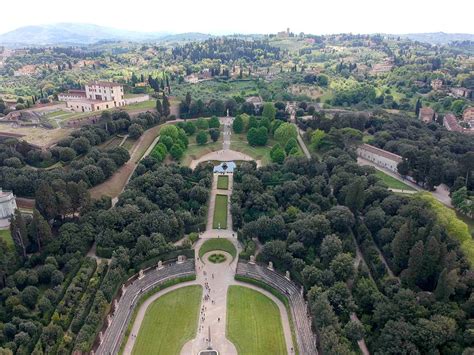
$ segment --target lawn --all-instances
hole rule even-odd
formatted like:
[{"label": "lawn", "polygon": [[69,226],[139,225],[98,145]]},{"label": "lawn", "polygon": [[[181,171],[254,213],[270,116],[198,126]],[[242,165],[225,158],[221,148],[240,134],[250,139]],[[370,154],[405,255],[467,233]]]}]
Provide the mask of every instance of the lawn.
[{"label": "lawn", "polygon": [[159,298],[151,304],[147,310],[138,334],[132,353],[137,355],[144,354],[168,355],[179,354],[184,344],[196,336],[202,291],[202,286],[187,286],[168,293]]},{"label": "lawn", "polygon": [[[183,156],[181,160],[181,164],[185,166],[189,166],[192,161],[197,159],[201,157],[206,154],[222,149],[222,143],[219,139],[217,142],[210,142],[204,145],[190,144],[185,151]],[[195,136],[193,136],[189,139],[195,139]]]},{"label": "lawn", "polygon": [[[270,152],[272,148],[277,142],[273,139],[269,138],[266,146],[259,146],[253,147],[249,145],[247,141],[246,134],[238,134],[232,133],[231,140],[231,144],[230,149],[246,154],[252,157],[253,159],[261,161],[262,165],[267,165],[272,163]],[[298,152],[302,157],[303,153],[299,145],[298,144]]]},{"label": "lawn", "polygon": [[228,253],[233,257],[234,259],[237,253],[236,249],[232,242],[226,239],[220,238],[213,238],[215,239],[210,239],[204,242],[200,248],[199,251],[199,257],[202,258],[202,256],[208,252],[218,250],[224,251]]},{"label": "lawn", "polygon": [[227,337],[232,341],[240,355],[247,355],[286,354],[286,349],[285,342],[279,309],[275,303],[270,299],[257,291],[241,286],[230,286],[228,291],[227,308]]},{"label": "lawn", "polygon": [[217,187],[218,189],[227,190],[228,188],[229,182],[229,178],[230,177],[226,176],[219,175],[218,178],[217,183]]},{"label": "lawn", "polygon": [[216,196],[214,213],[213,218],[213,229],[226,229],[227,227],[227,211],[228,197],[227,195],[223,195],[217,194]]},{"label": "lawn", "polygon": [[389,188],[398,189],[402,190],[415,191],[415,189],[387,174],[377,169],[376,173],[377,177],[379,177]]},{"label": "lawn", "polygon": [[14,243],[9,229],[4,229],[0,230],[0,239],[5,241],[7,245],[9,248],[13,248],[14,247]]},{"label": "lawn", "polygon": [[128,111],[129,110],[136,110],[143,109],[143,110],[147,109],[151,110],[156,108],[156,100],[147,100],[149,101],[145,101],[124,106],[123,108]]}]

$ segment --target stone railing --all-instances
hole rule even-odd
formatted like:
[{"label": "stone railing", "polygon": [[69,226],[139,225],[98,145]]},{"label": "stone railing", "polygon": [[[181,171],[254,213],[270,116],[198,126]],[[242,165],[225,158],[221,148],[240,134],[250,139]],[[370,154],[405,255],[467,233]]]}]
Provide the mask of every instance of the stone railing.
[{"label": "stone railing", "polygon": [[117,297],[113,300],[111,310],[107,317],[107,321],[100,333],[90,354],[101,354],[106,355],[118,353],[122,340],[135,308],[141,296],[158,285],[170,280],[181,277],[195,275],[195,268],[194,259],[184,260],[184,257],[179,257],[177,262],[164,263],[160,262],[155,266],[141,271],[137,274],[131,277],[122,287]]},{"label": "stone railing", "polygon": [[316,336],[313,331],[311,325],[311,317],[308,311],[308,306],[303,296],[303,288],[295,283],[290,278],[289,272],[283,275],[274,270],[271,262],[268,266],[255,263],[254,258],[249,262],[238,262],[236,275],[244,276],[250,278],[264,282],[278,291],[288,299],[297,339],[299,353],[305,355],[313,355],[318,354]]}]

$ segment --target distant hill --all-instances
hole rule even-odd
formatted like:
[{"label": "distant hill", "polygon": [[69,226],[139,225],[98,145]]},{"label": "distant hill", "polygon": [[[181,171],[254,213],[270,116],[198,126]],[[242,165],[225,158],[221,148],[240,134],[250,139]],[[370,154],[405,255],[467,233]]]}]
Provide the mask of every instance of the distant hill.
[{"label": "distant hill", "polygon": [[175,41],[204,40],[210,37],[210,35],[199,33],[194,33],[172,34],[164,32],[137,32],[117,29],[90,24],[70,23],[53,24],[22,27],[12,31],[0,35],[0,44],[22,46],[27,45],[84,45],[96,43],[102,41]]},{"label": "distant hill", "polygon": [[448,44],[454,41],[474,41],[474,34],[452,33],[437,32],[433,33],[418,33],[408,34],[394,35],[399,36],[403,38],[407,38],[416,41],[428,43],[433,44]]}]

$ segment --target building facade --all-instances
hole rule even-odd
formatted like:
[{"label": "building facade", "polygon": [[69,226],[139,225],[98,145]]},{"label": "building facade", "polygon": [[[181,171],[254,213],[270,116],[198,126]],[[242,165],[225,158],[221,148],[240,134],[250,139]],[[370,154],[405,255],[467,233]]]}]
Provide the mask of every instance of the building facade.
[{"label": "building facade", "polygon": [[11,191],[3,191],[0,187],[0,219],[4,219],[9,218],[13,215],[16,208],[17,208],[16,201],[15,197]]},{"label": "building facade", "polygon": [[401,156],[376,147],[368,144],[361,144],[357,149],[357,153],[360,157],[373,163],[380,167],[384,168],[393,172],[398,173],[397,165],[403,160]]},{"label": "building facade", "polygon": [[66,107],[77,112],[91,112],[98,111],[125,106],[125,103],[123,86],[116,83],[100,81],[96,81],[85,85],[85,90],[71,90],[66,93],[59,94],[58,97],[59,101],[66,101]]}]

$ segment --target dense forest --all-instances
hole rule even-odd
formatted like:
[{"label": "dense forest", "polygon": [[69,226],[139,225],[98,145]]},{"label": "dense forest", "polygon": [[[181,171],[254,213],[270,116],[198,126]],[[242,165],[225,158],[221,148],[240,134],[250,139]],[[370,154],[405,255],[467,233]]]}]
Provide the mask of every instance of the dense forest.
[{"label": "dense forest", "polygon": [[[256,238],[263,246],[257,259],[265,262],[272,261],[281,271],[290,270],[293,276],[304,284],[313,315],[313,324],[317,332],[323,353],[340,354],[353,353],[357,348],[356,341],[364,337],[371,352],[386,354],[442,352],[448,354],[460,354],[463,348],[473,345],[472,328],[468,320],[473,316],[473,275],[457,243],[437,221],[436,217],[424,201],[395,195],[388,191],[375,175],[374,168],[357,166],[353,155],[336,148],[327,152],[321,162],[288,157],[283,165],[273,165],[256,170],[253,165],[244,163],[236,173],[232,203],[234,229],[240,229],[239,238],[245,245],[244,257],[256,252]],[[350,319],[353,313],[357,314],[362,323]],[[359,244],[364,260],[355,251]]]}]

